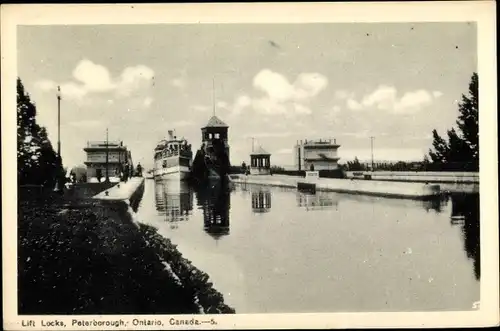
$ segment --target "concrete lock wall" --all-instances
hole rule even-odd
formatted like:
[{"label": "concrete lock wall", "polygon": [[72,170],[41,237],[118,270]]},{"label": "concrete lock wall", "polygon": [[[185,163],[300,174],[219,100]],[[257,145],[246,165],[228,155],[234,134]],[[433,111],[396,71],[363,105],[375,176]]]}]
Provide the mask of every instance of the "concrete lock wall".
[{"label": "concrete lock wall", "polygon": [[269,175],[270,173],[270,169],[268,168],[259,168],[251,167],[250,170],[250,174],[253,175]]},{"label": "concrete lock wall", "polygon": [[128,209],[130,206],[135,212],[143,195],[144,191],[144,178],[140,177],[135,177],[124,183],[122,182],[114,186],[109,189],[102,192],[92,198],[96,200],[102,204],[107,206],[112,205],[116,208],[110,211],[119,210],[120,212],[124,212],[123,209]]},{"label": "concrete lock wall", "polygon": [[315,171],[320,170],[334,170],[338,169],[338,165],[336,161],[322,161],[316,160],[314,161],[304,161],[304,169],[302,170],[309,170],[312,164],[314,165],[314,169]]},{"label": "concrete lock wall", "polygon": [[363,171],[350,171],[346,173],[348,178],[364,178],[364,175],[369,175],[372,179],[381,180],[407,181],[420,182],[452,183],[479,183],[479,173],[471,172],[402,172],[380,171],[369,172]]},{"label": "concrete lock wall", "polygon": [[404,182],[396,183],[380,181],[339,179],[323,178],[316,178],[310,175],[309,179],[290,176],[274,175],[276,176],[244,176],[231,178],[236,183],[244,183],[297,188],[299,183],[315,184],[316,190],[322,190],[343,193],[363,194],[387,197],[413,198],[420,199],[435,197],[441,193],[440,185],[435,185],[420,183]]}]

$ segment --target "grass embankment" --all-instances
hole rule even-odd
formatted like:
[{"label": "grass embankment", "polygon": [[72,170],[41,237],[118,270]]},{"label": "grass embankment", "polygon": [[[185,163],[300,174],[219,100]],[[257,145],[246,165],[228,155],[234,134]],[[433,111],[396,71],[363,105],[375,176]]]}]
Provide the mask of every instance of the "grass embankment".
[{"label": "grass embankment", "polygon": [[213,288],[213,284],[209,280],[209,275],[201,271],[191,264],[191,262],[183,257],[176,247],[169,239],[164,237],[157,233],[157,229],[148,225],[139,224],[140,230],[148,243],[163,261],[167,261],[172,271],[178,276],[184,287],[191,294],[189,295],[194,297],[204,313],[210,314],[229,313],[235,313],[234,309],[224,303],[224,298],[218,291]]},{"label": "grass embankment", "polygon": [[[200,313],[199,303],[205,312],[232,312],[230,308],[224,305],[221,296],[207,284],[204,274],[193,268],[188,270],[175,247],[159,244],[161,240],[152,229],[126,221],[126,215],[109,212],[111,205],[103,205],[86,199],[104,188],[85,184],[80,191],[67,192],[64,196],[49,195],[19,198],[18,219],[18,290],[19,314],[157,314]],[[165,260],[176,271],[191,272],[191,278],[184,275],[182,284],[164,265]]]}]

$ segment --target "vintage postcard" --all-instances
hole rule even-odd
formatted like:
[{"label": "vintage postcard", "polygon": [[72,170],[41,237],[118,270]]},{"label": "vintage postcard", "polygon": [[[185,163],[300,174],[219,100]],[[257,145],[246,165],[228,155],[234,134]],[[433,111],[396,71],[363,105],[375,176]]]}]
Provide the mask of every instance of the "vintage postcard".
[{"label": "vintage postcard", "polygon": [[496,33],[494,1],[447,2],[198,4],[142,5],[2,5],[2,203],[4,328],[8,330],[229,329],[428,327],[494,326],[499,324]]}]

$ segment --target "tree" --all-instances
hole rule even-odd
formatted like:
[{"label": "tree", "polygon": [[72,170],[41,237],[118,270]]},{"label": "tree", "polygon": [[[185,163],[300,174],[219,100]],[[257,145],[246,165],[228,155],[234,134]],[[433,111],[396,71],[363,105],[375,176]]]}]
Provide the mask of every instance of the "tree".
[{"label": "tree", "polygon": [[433,144],[434,151],[430,150],[429,155],[433,163],[446,163],[447,157],[449,153],[449,148],[448,144],[445,139],[444,139],[438,134],[436,129],[434,129],[432,133],[433,135],[433,141],[432,146]]},{"label": "tree", "polygon": [[20,79],[18,77],[17,82],[17,151],[18,173],[18,185],[31,184],[51,186],[55,184],[56,177],[62,175],[62,162],[54,150],[44,127],[40,127],[36,122],[36,106],[31,100]]},{"label": "tree", "polygon": [[365,170],[363,165],[362,165],[357,157],[356,158],[355,156],[354,161],[349,161],[347,162],[347,166],[349,171],[361,171]]},{"label": "tree", "polygon": [[429,166],[431,162],[429,159],[430,158],[426,155],[424,155],[424,158],[422,162],[422,170],[426,171],[429,170]]},{"label": "tree", "polygon": [[479,171],[479,141],[478,136],[479,132],[478,113],[478,105],[479,101],[478,92],[478,74],[474,73],[469,84],[469,88],[468,95],[462,95],[462,99],[459,105],[459,116],[456,122],[458,127],[458,131],[453,128],[447,131],[447,140],[441,137],[434,128],[433,132],[433,148],[429,151],[429,155],[435,168],[442,170],[466,170]]}]

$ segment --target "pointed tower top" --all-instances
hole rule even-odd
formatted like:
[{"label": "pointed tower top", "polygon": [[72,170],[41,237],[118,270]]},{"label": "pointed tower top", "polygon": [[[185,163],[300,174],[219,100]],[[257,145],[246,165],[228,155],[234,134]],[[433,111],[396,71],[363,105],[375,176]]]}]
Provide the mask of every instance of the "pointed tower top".
[{"label": "pointed tower top", "polygon": [[253,155],[258,155],[263,156],[261,155],[267,156],[272,154],[269,153],[260,146],[255,150],[255,151],[250,154]]},{"label": "pointed tower top", "polygon": [[212,116],[205,127],[206,128],[211,127],[215,127],[228,128],[228,125],[226,124],[216,116]]}]

